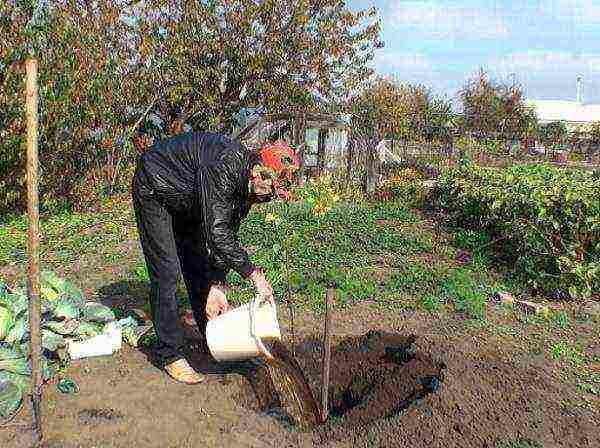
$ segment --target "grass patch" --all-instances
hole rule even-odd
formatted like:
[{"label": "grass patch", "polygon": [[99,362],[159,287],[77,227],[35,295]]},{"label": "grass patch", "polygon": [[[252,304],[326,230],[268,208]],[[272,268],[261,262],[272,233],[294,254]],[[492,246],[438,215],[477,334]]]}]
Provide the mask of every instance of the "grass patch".
[{"label": "grass patch", "polygon": [[494,331],[498,334],[504,336],[509,336],[516,337],[520,335],[520,332],[515,328],[511,326],[507,325],[498,325],[494,327]]},{"label": "grass patch", "polygon": [[[41,237],[40,246],[40,252],[41,260],[52,268],[77,261],[82,255],[91,254],[105,255],[109,260],[116,259],[116,254],[123,253],[115,247],[128,238],[137,238],[131,210],[127,200],[117,204],[113,210],[77,214],[65,213],[41,217],[40,222]],[[27,262],[27,217],[25,215],[18,217],[14,217],[0,226],[0,239],[3,243],[0,247],[0,265],[15,265]]]},{"label": "grass patch", "polygon": [[143,263],[136,266],[131,269],[131,274],[134,279],[140,282],[149,282],[149,276],[146,264],[142,262]]},{"label": "grass patch", "polygon": [[391,275],[387,285],[390,290],[395,292],[416,293],[425,293],[436,288],[438,277],[434,271],[422,262],[418,261],[413,263],[405,265],[401,270],[395,272]]},{"label": "grass patch", "polygon": [[580,366],[584,364],[585,358],[581,350],[573,345],[565,341],[561,341],[556,343],[551,346],[550,351],[551,358],[555,361],[559,361],[563,360],[575,366]]},{"label": "grass patch", "polygon": [[[479,284],[490,282],[486,267],[471,264],[455,269],[443,261],[445,257],[435,257],[437,250],[451,258],[454,247],[438,243],[441,237],[402,201],[378,203],[339,203],[325,216],[316,218],[306,204],[265,204],[252,211],[240,228],[240,242],[247,247],[252,247],[252,261],[265,269],[278,298],[286,298],[288,275],[296,303],[317,310],[323,309],[326,285],[333,283],[337,284],[338,306],[348,306],[361,301],[373,299],[385,307],[423,309],[433,312],[441,310],[445,303],[453,303],[457,310],[478,318],[482,317],[486,290]],[[79,261],[99,257],[98,263],[108,267],[130,264],[124,288],[137,288],[148,284],[148,276],[143,259],[138,252],[131,260],[131,243],[138,238],[129,200],[111,202],[106,210],[75,214],[66,213],[42,218],[42,263],[51,269],[64,268]],[[23,215],[0,225],[0,239],[9,242],[0,248],[0,264],[13,265],[26,263],[27,220]],[[229,299],[233,306],[252,298],[252,285],[233,272],[227,276],[232,287]],[[415,254],[433,253],[435,262],[413,261]],[[467,246],[479,238],[465,233],[458,238]],[[265,219],[268,212],[281,218],[270,222]],[[386,268],[381,265],[381,258],[386,259]]]},{"label": "grass patch", "polygon": [[[277,295],[283,298],[286,288],[286,278],[289,273],[293,290],[299,301],[317,310],[323,307],[326,285],[333,283],[337,284],[340,306],[348,305],[367,299],[384,297],[384,291],[375,279],[374,271],[381,256],[394,258],[401,254],[410,254],[422,250],[419,236],[402,233],[402,224],[418,222],[418,218],[408,209],[399,203],[365,204],[341,204],[335,207],[329,215],[318,218],[310,214],[310,210],[301,204],[285,205],[270,204],[263,206],[261,212],[252,213],[242,225],[240,233],[242,243],[257,249],[253,255],[254,262],[264,267]],[[273,213],[282,218],[279,222],[266,223],[263,213]],[[230,283],[236,287],[241,284],[236,274],[230,274]],[[286,272],[286,251],[289,265]]]},{"label": "grass patch", "polygon": [[594,359],[587,359],[583,352],[582,348],[566,341],[560,341],[550,346],[550,356],[556,362],[562,362],[567,364],[567,368],[561,371],[561,375],[566,379],[571,379],[582,392],[598,396],[600,396],[600,373],[591,370],[589,366],[589,362],[594,363]]},{"label": "grass patch", "polygon": [[544,445],[540,442],[534,441],[530,439],[519,439],[515,441],[505,441],[497,443],[495,448],[544,448]]},{"label": "grass patch", "polygon": [[551,318],[554,326],[563,329],[567,328],[569,325],[569,318],[566,312],[562,311],[558,311],[560,312],[553,313]]},{"label": "grass patch", "polygon": [[578,383],[579,387],[585,392],[600,397],[600,373],[592,373],[588,375],[587,381],[582,381]]},{"label": "grass patch", "polygon": [[485,314],[486,298],[495,287],[491,285],[485,285],[481,283],[488,281],[487,275],[474,271],[470,267],[450,268],[445,264],[427,265],[419,260],[405,265],[391,275],[386,288],[392,292],[400,292],[418,296],[421,307],[429,311],[440,311],[445,303],[453,303],[456,311],[465,313],[472,318],[482,319]]},{"label": "grass patch", "polygon": [[440,289],[442,293],[448,301],[452,301],[456,310],[465,313],[474,318],[482,319],[485,314],[485,309],[487,289],[482,285],[478,284],[472,272],[463,268],[460,268],[450,271],[449,275],[440,282]]},{"label": "grass patch", "polygon": [[421,298],[421,305],[426,311],[433,312],[437,312],[441,310],[444,304],[443,299],[437,295],[433,294],[427,294]]}]

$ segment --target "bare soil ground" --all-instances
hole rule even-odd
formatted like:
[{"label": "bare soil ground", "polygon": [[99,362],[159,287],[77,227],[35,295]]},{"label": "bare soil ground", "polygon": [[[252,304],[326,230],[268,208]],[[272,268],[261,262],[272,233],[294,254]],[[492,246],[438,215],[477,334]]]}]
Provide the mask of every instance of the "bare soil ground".
[{"label": "bare soil ground", "polygon": [[[202,351],[192,355],[192,363],[208,377],[203,384],[192,386],[178,384],[154,367],[143,351],[126,346],[114,356],[73,361],[65,375],[78,383],[80,390],[75,396],[58,392],[55,379],[44,387],[43,416],[46,448],[141,447],[155,448],[204,447],[353,447],[536,448],[600,448],[600,394],[577,385],[594,375],[600,379],[600,327],[597,320],[579,320],[574,304],[559,304],[569,321],[563,325],[544,322],[494,303],[486,303],[485,320],[471,319],[443,307],[436,312],[417,311],[401,298],[395,303],[372,297],[335,311],[333,326],[334,342],[330,396],[333,415],[328,423],[318,428],[299,428],[259,363],[218,364]],[[136,235],[119,236],[113,253],[94,252],[56,262],[57,272],[84,288],[89,298],[123,308],[146,308],[147,285],[131,280],[130,268],[141,260]],[[297,355],[315,395],[319,398],[321,359],[319,340],[323,325],[323,316],[297,308],[294,343]],[[401,339],[414,334],[413,358],[397,363],[386,361],[386,349],[400,344],[376,337],[380,331]],[[12,429],[0,429],[0,448],[30,447],[31,434]],[[21,263],[0,267],[0,273],[10,285],[23,278],[25,266]],[[291,345],[291,326],[286,306],[281,306],[280,318],[286,344]],[[441,378],[440,389],[423,394],[432,377]],[[385,279],[390,269],[382,258],[380,275]],[[24,409],[16,422],[25,422],[28,418]],[[420,258],[429,265],[438,258]],[[440,376],[440,362],[445,366]]]},{"label": "bare soil ground", "polygon": [[[475,324],[459,316],[434,319],[421,312],[383,311],[373,304],[360,304],[336,314],[334,329],[336,340],[332,362],[332,409],[342,409],[344,390],[361,390],[375,378],[381,378],[370,399],[320,429],[299,428],[275,400],[268,400],[269,392],[256,370],[214,363],[207,354],[197,353],[192,362],[208,376],[202,385],[188,386],[175,383],[153,366],[141,351],[127,347],[114,356],[74,361],[67,372],[81,386],[78,395],[62,395],[51,382],[44,388],[45,447],[186,447],[190,446],[231,447],[389,446],[444,447],[600,447],[600,407],[597,397],[586,395],[574,386],[560,379],[558,366],[517,335],[525,328],[514,325],[514,335],[500,335],[491,328]],[[320,347],[314,341],[322,326],[321,317],[307,312],[296,319],[297,356],[317,397],[320,386]],[[376,335],[373,331],[393,332],[402,335],[416,335],[412,348],[416,358],[392,367],[381,361],[387,343],[365,349],[365,334]],[[445,367],[441,388],[412,404],[413,393],[423,385],[422,379],[437,374],[440,361]],[[3,429],[0,433],[0,447],[29,447],[29,433]],[[502,309],[490,308],[496,326],[505,317]],[[411,401],[407,409],[393,412],[406,401]],[[288,321],[284,317],[282,323],[289,337]]]}]

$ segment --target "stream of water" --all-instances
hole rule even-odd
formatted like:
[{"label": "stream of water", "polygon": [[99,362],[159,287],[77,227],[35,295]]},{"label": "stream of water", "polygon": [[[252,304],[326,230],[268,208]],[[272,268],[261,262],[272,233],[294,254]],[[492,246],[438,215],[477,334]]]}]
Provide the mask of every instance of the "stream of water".
[{"label": "stream of water", "polygon": [[266,340],[264,341],[274,358],[267,363],[272,367],[271,374],[273,378],[273,382],[278,384],[284,391],[285,395],[291,402],[302,424],[309,425],[315,425],[323,422],[322,420],[320,407],[313,395],[307,380],[300,366],[297,361],[286,347],[280,342],[276,340]]}]

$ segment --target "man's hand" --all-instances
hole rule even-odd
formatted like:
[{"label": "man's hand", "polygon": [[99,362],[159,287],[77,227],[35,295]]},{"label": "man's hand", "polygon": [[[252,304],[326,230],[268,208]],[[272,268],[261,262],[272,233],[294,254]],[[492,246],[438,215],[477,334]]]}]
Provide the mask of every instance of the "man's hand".
[{"label": "man's hand", "polygon": [[206,315],[209,321],[210,320],[228,311],[229,306],[227,301],[226,294],[227,288],[217,285],[213,285],[210,290],[207,300],[206,309]]},{"label": "man's hand", "polygon": [[257,294],[262,298],[268,300],[271,304],[275,303],[274,297],[274,293],[272,288],[266,277],[262,271],[257,268],[250,276],[250,278],[254,284],[255,290]]}]

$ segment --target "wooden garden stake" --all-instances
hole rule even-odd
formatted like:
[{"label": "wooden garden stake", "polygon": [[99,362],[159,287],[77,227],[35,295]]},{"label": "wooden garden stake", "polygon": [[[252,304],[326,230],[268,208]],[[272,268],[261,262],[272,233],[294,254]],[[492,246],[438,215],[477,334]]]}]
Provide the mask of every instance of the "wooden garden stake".
[{"label": "wooden garden stake", "polygon": [[[289,314],[290,314],[291,332],[292,337],[291,342],[291,346],[292,356],[296,357],[295,356],[295,345],[296,341],[295,337],[294,314],[294,307],[292,301],[292,294],[290,281],[289,262],[289,256],[288,254],[290,245],[289,242],[289,234],[286,230],[285,245],[284,244],[285,267],[285,271],[287,291],[286,301],[288,308]],[[286,221],[289,216],[289,204],[290,203],[286,202]]]},{"label": "wooden garden stake", "polygon": [[331,350],[331,325],[333,302],[334,290],[331,286],[326,290],[325,311],[325,324],[323,346],[324,346],[323,357],[322,387],[321,394],[322,401],[321,414],[321,421],[324,422],[327,420],[329,412],[328,407],[328,396],[330,372]]},{"label": "wooden garden stake", "polygon": [[42,378],[40,318],[40,285],[39,262],[39,209],[38,186],[38,96],[37,79],[38,65],[36,59],[27,59],[26,64],[26,104],[27,126],[27,174],[28,208],[29,223],[28,228],[28,258],[29,262],[28,281],[30,340],[30,347],[32,374],[31,379],[31,397],[33,409],[33,430],[37,442],[42,441],[42,432],[40,411]]}]

